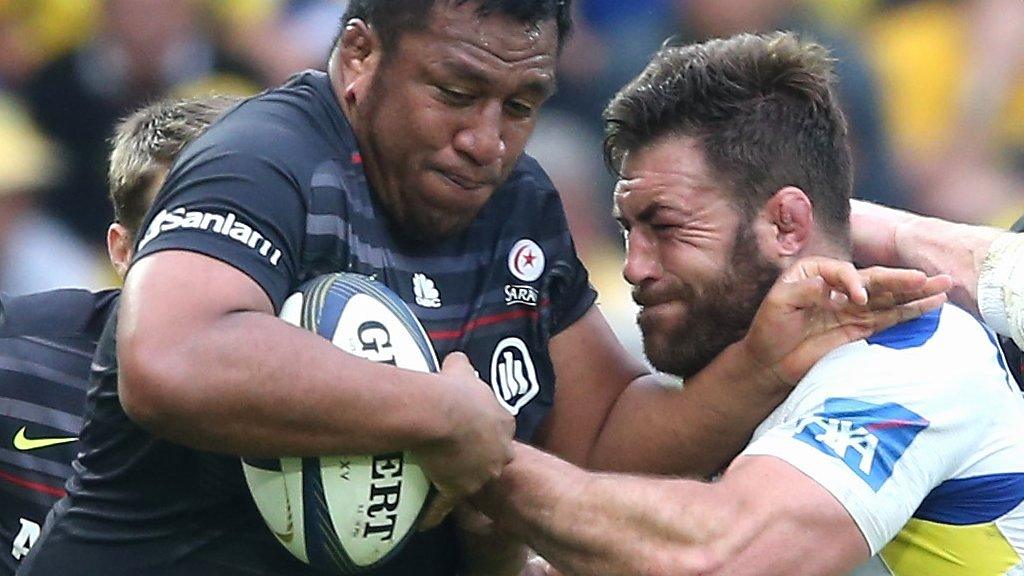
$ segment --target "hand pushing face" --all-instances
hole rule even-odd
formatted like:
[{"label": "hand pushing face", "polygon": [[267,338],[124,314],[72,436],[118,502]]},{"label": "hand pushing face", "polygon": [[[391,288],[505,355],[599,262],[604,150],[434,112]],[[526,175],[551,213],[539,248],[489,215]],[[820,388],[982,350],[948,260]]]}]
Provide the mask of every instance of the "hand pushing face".
[{"label": "hand pushing face", "polygon": [[742,339],[761,302],[780,272],[759,250],[747,218],[733,205],[725,184],[717,181],[706,165],[701,148],[695,139],[669,136],[627,155],[622,165],[622,177],[615,191],[616,215],[625,230],[627,249],[624,277],[633,287],[634,300],[642,307],[637,320],[643,334],[645,354],[657,369],[684,377],[695,374],[728,345]]}]

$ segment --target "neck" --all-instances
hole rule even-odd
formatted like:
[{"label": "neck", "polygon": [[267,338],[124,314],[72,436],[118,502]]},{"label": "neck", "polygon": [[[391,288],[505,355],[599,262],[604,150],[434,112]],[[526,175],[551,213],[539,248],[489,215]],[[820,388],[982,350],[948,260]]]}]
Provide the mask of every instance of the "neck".
[{"label": "neck", "polygon": [[837,260],[852,261],[852,255],[849,249],[841,246],[838,243],[834,242],[823,242],[817,246],[809,247],[805,254],[801,254],[801,256],[818,256],[832,258]]},{"label": "neck", "polygon": [[781,259],[783,267],[787,267],[799,259],[810,257],[825,257],[848,262],[852,262],[852,251],[845,241],[816,229],[801,250],[797,253]]}]

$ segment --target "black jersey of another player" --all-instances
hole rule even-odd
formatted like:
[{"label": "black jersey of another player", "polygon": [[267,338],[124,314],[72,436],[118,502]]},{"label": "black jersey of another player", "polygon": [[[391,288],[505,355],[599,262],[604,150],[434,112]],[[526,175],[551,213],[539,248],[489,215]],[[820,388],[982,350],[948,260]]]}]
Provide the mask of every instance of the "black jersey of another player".
[{"label": "black jersey of another player", "polygon": [[[584,315],[596,298],[572,244],[560,199],[538,163],[524,156],[465,233],[436,244],[408,245],[392,234],[387,217],[366,182],[354,136],[325,75],[307,71],[283,87],[252,99],[231,111],[182,152],[148,217],[138,244],[136,261],[163,250],[189,250],[214,257],[243,271],[263,287],[277,309],[300,283],[319,274],[346,270],[375,276],[403,298],[420,318],[440,358],[454,350],[464,351],[501,403],[517,415],[517,437],[529,441],[548,412],[554,399],[555,377],[548,349],[549,339]],[[31,562],[28,575],[118,574],[306,574],[310,569],[291,557],[263,524],[245,486],[238,458],[191,450],[151,436],[128,420],[117,398],[115,336],[110,329],[103,337],[97,358],[96,393],[89,401],[89,422],[81,435],[86,454]],[[453,530],[449,525],[418,535],[380,574],[429,576],[455,573],[458,556]]]},{"label": "black jersey of another player", "polygon": [[78,451],[76,439],[82,424],[90,363],[103,327],[117,297],[118,291],[94,293],[81,290],[58,290],[13,298],[0,297],[0,459],[0,574],[11,575],[40,534],[40,528],[53,503],[64,495],[64,484],[71,471],[71,463]]}]

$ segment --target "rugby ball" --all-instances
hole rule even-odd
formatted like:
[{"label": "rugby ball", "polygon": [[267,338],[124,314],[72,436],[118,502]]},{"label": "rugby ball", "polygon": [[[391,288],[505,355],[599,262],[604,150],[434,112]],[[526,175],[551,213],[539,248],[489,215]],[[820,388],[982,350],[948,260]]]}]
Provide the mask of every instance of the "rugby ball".
[{"label": "rugby ball", "polygon": [[[242,459],[246,481],[260,514],[277,539],[299,560],[329,573],[351,575],[377,569],[396,554],[415,531],[416,523],[432,492],[432,485],[410,452],[398,452],[386,454],[325,456],[316,458]],[[280,316],[285,321],[318,334],[346,352],[374,361],[423,372],[436,372],[439,364],[427,335],[407,305],[388,288],[368,277],[350,273],[325,275],[309,281],[285,301]]]}]

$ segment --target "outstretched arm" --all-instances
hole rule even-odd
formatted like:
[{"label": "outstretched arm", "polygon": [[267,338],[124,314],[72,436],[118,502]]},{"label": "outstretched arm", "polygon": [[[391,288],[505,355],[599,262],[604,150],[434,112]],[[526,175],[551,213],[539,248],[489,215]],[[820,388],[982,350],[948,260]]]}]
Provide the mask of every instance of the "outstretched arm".
[{"label": "outstretched arm", "polygon": [[854,248],[854,260],[860,264],[905,267],[918,269],[930,274],[949,274],[955,283],[949,297],[955,304],[978,314],[978,281],[981,268],[993,242],[1007,232],[994,228],[962,224],[927,217],[867,202],[854,200],[852,206],[851,220]]},{"label": "outstretched arm", "polygon": [[933,274],[949,274],[955,283],[949,295],[953,302],[983,318],[988,325],[1001,334],[1012,337],[1018,345],[1024,345],[1024,236],[993,228],[956,223],[930,218],[861,201],[853,201],[852,206],[852,223],[855,260],[861,263],[911,267]]},{"label": "outstretched arm", "polygon": [[689,480],[590,473],[526,446],[517,446],[515,457],[498,482],[492,483],[475,499],[478,506],[498,519],[499,527],[523,538],[556,568],[575,575],[635,576],[736,574],[765,575],[840,573],[868,559],[869,547],[847,511],[829,492],[792,466],[773,457],[741,457],[719,482],[712,484]]},{"label": "outstretched arm", "polygon": [[[818,360],[833,349],[919,315],[945,301],[948,277],[929,278],[917,271],[881,269],[858,271],[849,263],[820,258],[803,259],[786,271],[763,303],[746,338],[728,348],[681,389],[667,389],[651,383],[636,382],[621,395],[602,430],[588,464],[594,469],[706,476],[721,470],[743,447],[756,426],[784,399],[791,389]],[[845,294],[845,299],[833,299],[833,292]]]},{"label": "outstretched arm", "polygon": [[[600,469],[709,475],[721,469],[742,447],[755,427],[789,392],[790,386],[759,365],[740,346],[732,347],[683,389],[667,388],[621,347],[598,309],[594,309],[552,340],[550,347],[557,377],[556,401],[536,445],[574,464]],[[662,444],[671,444],[674,458],[646,457]]]}]

